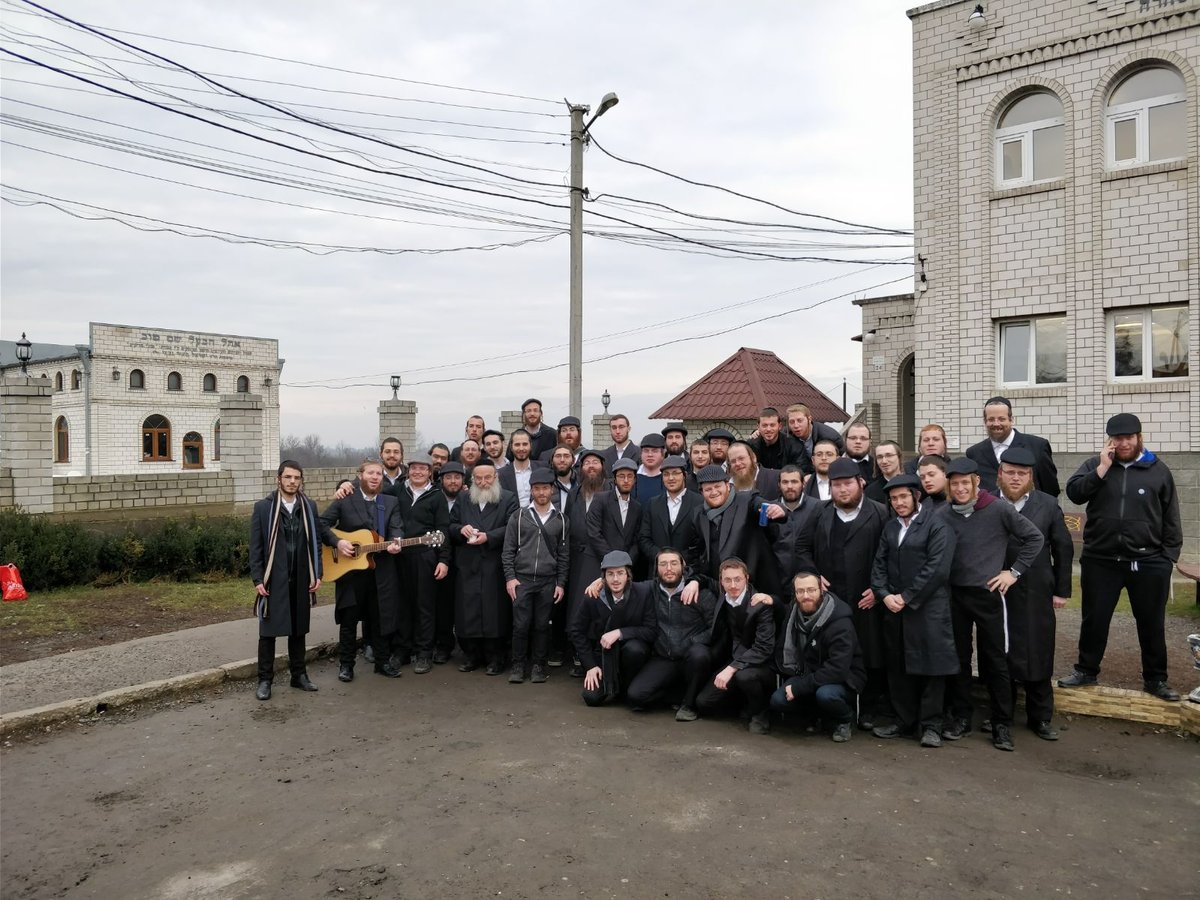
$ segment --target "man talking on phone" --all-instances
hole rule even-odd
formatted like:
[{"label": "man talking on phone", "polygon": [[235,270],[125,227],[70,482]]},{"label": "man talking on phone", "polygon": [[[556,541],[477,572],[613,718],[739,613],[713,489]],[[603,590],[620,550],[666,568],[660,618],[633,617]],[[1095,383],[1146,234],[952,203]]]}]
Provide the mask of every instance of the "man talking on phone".
[{"label": "man talking on phone", "polygon": [[1173,566],[1179,559],[1183,540],[1178,496],[1170,469],[1143,444],[1140,419],[1129,412],[1111,416],[1106,425],[1107,439],[1099,456],[1085,461],[1067,483],[1066,494],[1072,502],[1088,507],[1080,561],[1082,612],[1078,660],[1073,674],[1058,681],[1060,687],[1095,686],[1106,646],[1112,616],[1122,588],[1127,590],[1141,648],[1144,691],[1161,699],[1178,702],[1180,695],[1167,684],[1167,655],[1165,639],[1165,615]]}]

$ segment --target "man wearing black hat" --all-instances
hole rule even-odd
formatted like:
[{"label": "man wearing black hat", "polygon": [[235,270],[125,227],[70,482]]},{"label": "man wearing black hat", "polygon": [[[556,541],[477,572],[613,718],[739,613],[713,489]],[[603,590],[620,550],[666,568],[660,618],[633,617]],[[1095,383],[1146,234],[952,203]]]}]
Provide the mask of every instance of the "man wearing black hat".
[{"label": "man wearing black hat", "polygon": [[510,683],[523,683],[532,643],[532,666],[529,679],[534,683],[546,682],[552,608],[563,601],[569,572],[569,550],[566,520],[551,503],[554,476],[544,468],[531,473],[531,505],[515,512],[507,523],[502,558],[508,596],[512,602],[513,620]]},{"label": "man wearing black hat", "polygon": [[[570,488],[564,489],[560,482],[556,482],[559,492],[555,505],[566,514],[570,549],[570,565],[565,610],[562,603],[553,609],[551,648],[549,665],[556,667],[563,664],[564,654],[571,651],[567,628],[570,618],[582,600],[585,588],[600,576],[600,559],[590,541],[588,531],[588,514],[597,499],[608,490],[601,451],[587,449],[580,454],[577,478]],[[556,475],[559,462],[566,462],[562,455],[569,454],[568,448],[558,448],[556,452]],[[571,673],[575,677],[583,677],[582,667],[574,666]]]},{"label": "man wearing black hat", "polygon": [[814,528],[801,535],[797,556],[811,561],[821,578],[821,587],[848,604],[868,678],[862,692],[862,705],[859,726],[865,730],[872,730],[879,716],[890,714],[883,640],[884,609],[871,588],[871,573],[888,512],[884,506],[865,497],[865,485],[860,468],[852,459],[842,457],[833,461],[828,470],[832,502],[819,508]]},{"label": "man wearing black hat", "polygon": [[[1072,564],[1074,549],[1060,506],[1053,497],[1034,488],[1033,481],[1037,458],[1026,447],[1014,446],[1004,451],[1001,457],[998,480],[1001,496],[1043,533],[1043,549],[1029,569],[1005,595],[1009,644],[1007,657],[1015,695],[1018,684],[1024,687],[1027,726],[1043,740],[1055,740],[1059,737],[1051,724],[1053,713],[1053,694],[1051,685],[1054,663],[1056,623],[1055,610],[1065,606],[1072,590]],[[1010,540],[1009,559],[1015,558],[1018,547]]]},{"label": "man wearing black hat", "polygon": [[1106,647],[1112,615],[1122,588],[1126,590],[1137,626],[1145,691],[1170,702],[1181,698],[1167,683],[1167,656],[1165,640],[1165,613],[1173,568],[1180,556],[1183,539],[1178,495],[1171,471],[1143,442],[1140,419],[1131,413],[1122,413],[1109,418],[1106,428],[1107,439],[1100,455],[1084,462],[1068,481],[1066,492],[1071,502],[1088,507],[1081,556],[1082,617],[1078,660],[1073,674],[1057,682],[1063,687],[1095,685]]},{"label": "man wearing black hat", "polygon": [[396,641],[402,660],[405,655],[414,657],[414,674],[425,674],[431,670],[435,644],[436,620],[436,584],[448,576],[451,557],[448,535],[450,522],[449,510],[441,492],[431,483],[432,461],[428,455],[419,454],[409,459],[407,479],[398,484],[395,494],[398,499],[405,538],[419,537],[431,533],[441,533],[443,542],[435,546],[419,546],[411,548],[398,557],[401,586],[401,621]]},{"label": "man wearing black hat", "polygon": [[628,417],[623,414],[617,414],[612,417],[609,422],[610,433],[613,443],[602,451],[606,472],[611,472],[612,466],[618,459],[630,459],[636,463],[641,462],[640,445],[632,443],[629,437],[630,429]]},{"label": "man wearing black hat", "polygon": [[687,442],[688,430],[681,423],[671,422],[660,431],[665,441],[665,455],[670,456],[679,456],[687,458]]},{"label": "man wearing black hat", "polygon": [[950,608],[949,574],[952,566],[955,540],[952,529],[928,506],[922,504],[920,482],[914,475],[901,474],[887,483],[889,501],[895,516],[886,523],[872,569],[872,591],[885,608],[884,643],[887,662],[889,691],[898,723],[877,726],[872,733],[883,739],[915,734],[923,747],[940,747],[946,678],[959,672]]},{"label": "man wearing black hat", "polygon": [[661,467],[664,492],[643,506],[639,546],[643,559],[648,561],[656,559],[660,550],[665,547],[670,547],[685,553],[695,538],[695,511],[704,505],[699,493],[687,489],[685,477],[685,460],[680,456],[668,456]]},{"label": "man wearing black hat", "polygon": [[612,551],[618,550],[626,552],[632,559],[631,565],[636,566],[640,556],[638,541],[641,529],[642,505],[632,496],[636,481],[637,465],[632,460],[622,459],[614,463],[612,475],[613,489],[598,495],[593,501],[587,515],[586,524],[589,542],[596,557],[601,559]]},{"label": "man wearing black hat", "polygon": [[[1031,568],[1043,546],[1042,533],[1010,505],[979,489],[979,478],[975,461],[964,457],[952,461],[947,468],[949,501],[936,512],[954,533],[956,538],[950,577],[952,621],[960,671],[949,683],[952,718],[941,733],[944,738],[957,741],[972,730],[973,704],[971,697],[972,632],[976,632],[980,676],[987,688],[991,707],[992,741],[997,750],[1013,751],[1011,729],[1013,713],[1012,689],[1006,654],[1008,646],[1006,592]],[[1009,563],[1010,542],[1015,548]]]},{"label": "man wearing black hat", "polygon": [[[449,534],[443,546],[449,549],[449,571],[446,577],[435,582],[435,629],[433,663],[438,666],[447,663],[452,656],[455,642],[454,625],[456,571],[457,567],[454,563],[453,543]],[[461,463],[449,461],[442,464],[437,483],[442,501],[446,507],[448,516],[453,519],[453,511],[463,487],[465,471]]]},{"label": "man wearing black hat", "polygon": [[708,442],[709,452],[709,464],[719,466],[724,470],[728,469],[727,456],[729,447],[737,438],[727,429],[720,427],[716,427],[707,431],[703,438]]},{"label": "man wearing black hat", "polygon": [[572,616],[569,626],[570,637],[585,674],[582,696],[587,706],[598,706],[622,694],[647,661],[656,635],[655,608],[651,583],[634,584],[632,576],[632,560],[627,552],[615,550],[605,554],[600,565],[604,582],[595,596],[586,595]]},{"label": "man wearing black hat", "polygon": [[[559,420],[557,433],[558,437],[556,446],[566,446],[570,448],[577,462],[582,449],[582,435],[580,421],[576,416],[566,416]],[[543,452],[538,458],[542,463],[549,463],[554,450],[553,448]]]},{"label": "man wearing black hat", "polygon": [[1006,397],[998,396],[986,400],[983,409],[984,424],[988,434],[988,438],[968,448],[965,455],[976,462],[979,468],[980,484],[983,489],[993,493],[997,492],[997,473],[1001,455],[1010,448],[1023,448],[1035,457],[1034,474],[1036,489],[1057,498],[1061,491],[1059,486],[1052,448],[1049,441],[1039,436],[1015,430],[1011,403]]},{"label": "man wearing black hat", "polygon": [[[772,547],[778,536],[776,522],[786,520],[788,514],[781,505],[767,502],[756,492],[734,492],[724,470],[719,465],[708,465],[696,475],[705,505],[694,512],[696,538],[687,553],[688,562],[697,573],[706,575],[713,584],[718,580],[722,562],[733,557],[741,558],[749,568],[756,583],[765,593],[778,593],[783,580]],[[764,516],[767,525],[761,525]]]},{"label": "man wearing black hat", "polygon": [[661,466],[664,456],[665,440],[661,435],[652,433],[644,436],[642,440],[639,465],[636,471],[636,479],[633,496],[644,506],[656,497],[662,494],[664,489],[661,471]]},{"label": "man wearing black hat", "polygon": [[506,593],[502,554],[508,520],[519,507],[515,496],[499,487],[491,460],[480,460],[472,472],[472,484],[466,496],[461,496],[452,511],[450,533],[455,544],[456,584],[455,628],[459,642],[466,657],[459,671],[473,671],[486,661],[488,675],[502,675],[511,631],[512,604]]}]

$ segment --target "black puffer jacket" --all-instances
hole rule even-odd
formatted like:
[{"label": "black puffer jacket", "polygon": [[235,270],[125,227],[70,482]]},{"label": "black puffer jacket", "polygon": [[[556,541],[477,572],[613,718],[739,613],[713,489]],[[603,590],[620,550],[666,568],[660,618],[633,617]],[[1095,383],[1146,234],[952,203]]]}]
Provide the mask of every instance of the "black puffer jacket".
[{"label": "black puffer jacket", "polygon": [[1084,528],[1081,558],[1102,558],[1131,561],[1163,556],[1175,563],[1179,560],[1183,539],[1178,495],[1170,470],[1151,451],[1145,451],[1141,458],[1127,467],[1115,461],[1102,479],[1096,472],[1100,457],[1094,457],[1084,462],[1067,482],[1066,494],[1073,503],[1087,506],[1087,518]]},{"label": "black puffer jacket", "polygon": [[[822,595],[822,604],[828,599],[832,604],[827,615],[822,615],[818,607],[818,620],[810,632],[806,642],[801,639],[799,609],[794,602],[787,605],[787,616],[776,639],[774,656],[776,669],[797,694],[806,695],[814,693],[817,687],[827,684],[845,684],[853,691],[860,692],[866,684],[866,673],[850,607],[834,595],[828,592]],[[795,647],[798,655],[793,659],[788,658],[788,647]],[[774,603],[782,605],[778,597]]]},{"label": "black puffer jacket", "polygon": [[656,581],[645,582],[653,593],[656,611],[657,631],[653,649],[657,656],[673,660],[683,659],[693,644],[712,645],[716,619],[717,599],[713,592],[702,586],[696,602],[684,606],[679,596],[691,577],[686,575],[669,598]]}]

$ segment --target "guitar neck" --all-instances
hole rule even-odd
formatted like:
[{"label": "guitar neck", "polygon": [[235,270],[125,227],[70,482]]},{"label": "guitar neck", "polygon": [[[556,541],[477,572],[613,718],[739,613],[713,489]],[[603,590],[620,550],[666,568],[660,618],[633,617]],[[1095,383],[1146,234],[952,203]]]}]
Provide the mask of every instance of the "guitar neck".
[{"label": "guitar neck", "polygon": [[[383,551],[393,543],[393,541],[387,541],[383,542],[359,545],[358,552],[363,553],[371,553]],[[423,537],[399,539],[401,549],[409,547],[428,543],[427,538]]]}]

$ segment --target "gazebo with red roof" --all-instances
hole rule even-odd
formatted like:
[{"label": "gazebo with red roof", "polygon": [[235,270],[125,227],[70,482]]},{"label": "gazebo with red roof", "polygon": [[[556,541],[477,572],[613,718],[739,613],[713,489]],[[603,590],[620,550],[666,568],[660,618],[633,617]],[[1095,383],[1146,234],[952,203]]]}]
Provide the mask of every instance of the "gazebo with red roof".
[{"label": "gazebo with red roof", "polygon": [[651,414],[650,419],[668,419],[682,421],[693,439],[714,426],[725,427],[741,438],[756,430],[759,409],[775,406],[785,418],[788,405],[802,403],[810,408],[816,421],[841,424],[849,419],[849,415],[826,395],[772,352],[753,348],[741,348],[701,378]]}]

